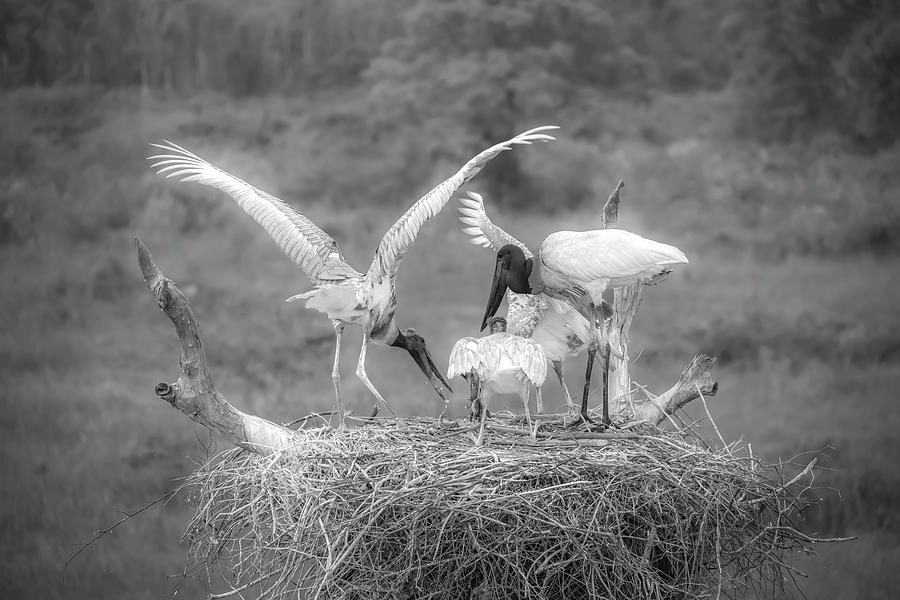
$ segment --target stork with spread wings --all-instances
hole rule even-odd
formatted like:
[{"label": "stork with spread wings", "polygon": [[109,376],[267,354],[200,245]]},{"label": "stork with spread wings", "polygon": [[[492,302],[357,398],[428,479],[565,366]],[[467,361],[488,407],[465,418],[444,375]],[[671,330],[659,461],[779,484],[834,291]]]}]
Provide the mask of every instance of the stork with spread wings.
[{"label": "stork with spread wings", "polygon": [[357,376],[376,398],[391,413],[390,407],[369,379],[365,367],[367,346],[370,342],[402,348],[408,352],[439,395],[444,398],[441,386],[450,388],[428,351],[424,339],[412,329],[400,329],[393,318],[397,306],[396,281],[400,262],[415,240],[420,228],[443,208],[457,190],[475,176],[491,159],[515,145],[554,140],[547,132],[557,127],[546,126],[532,129],[480,152],[453,175],[432,189],[409,208],[384,235],[367,272],[363,274],[348,265],[335,240],[289,204],[247,183],[174,143],[152,144],[165,153],[149,157],[158,173],[216,188],[226,193],[265,230],[316,286],[312,291],[290,297],[287,301],[306,300],[306,307],[325,313],[332,321],[337,338],[332,375],[335,390],[339,427],[344,427],[345,410],[340,389],[339,360],[342,331],[345,325],[360,326],[363,331],[363,340],[356,371]]}]

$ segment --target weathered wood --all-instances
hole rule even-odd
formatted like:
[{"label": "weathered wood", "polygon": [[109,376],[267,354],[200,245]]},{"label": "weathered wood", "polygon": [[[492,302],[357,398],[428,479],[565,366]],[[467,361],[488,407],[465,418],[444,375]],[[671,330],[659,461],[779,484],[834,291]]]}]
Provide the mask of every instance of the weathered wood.
[{"label": "weathered wood", "polygon": [[[610,355],[610,388],[609,401],[611,413],[625,416],[630,415],[634,391],[630,375],[629,332],[633,320],[640,306],[642,298],[642,289],[644,285],[655,285],[666,279],[671,271],[666,270],[656,276],[636,281],[613,291],[613,313],[609,321],[605,323],[606,335],[614,352]],[[620,192],[624,187],[624,183],[621,179],[607,199],[602,212],[602,222],[605,229],[617,227],[618,210],[621,200]]]},{"label": "weathered wood", "polygon": [[604,229],[615,228],[617,221],[618,211],[620,200],[620,191],[624,186],[624,182],[620,179],[615,188],[608,198],[603,208],[601,217]]},{"label": "weathered wood", "polygon": [[145,282],[165,315],[172,321],[181,345],[181,374],[175,383],[159,383],[156,387],[156,394],[196,422],[202,424],[236,445],[262,455],[285,449],[296,443],[296,434],[291,430],[259,417],[244,413],[233,406],[217,391],[208,368],[206,357],[197,322],[185,296],[170,279],[166,278],[154,262],[149,250],[140,240],[136,239],[139,263]]},{"label": "weathered wood", "polygon": [[718,383],[713,380],[711,370],[716,361],[714,357],[699,355],[694,357],[688,367],[683,371],[679,381],[668,390],[652,399],[648,399],[641,403],[633,403],[635,420],[658,425],[670,415],[692,401],[700,397],[701,393],[705,396],[712,396],[716,394],[718,389]]},{"label": "weathered wood", "polygon": [[[609,364],[610,370],[610,390],[609,397],[610,411],[613,415],[622,413],[628,403],[632,385],[630,376],[628,346],[628,332],[641,300],[641,287],[643,282],[636,282],[613,291],[613,313],[609,321],[604,325],[607,339],[615,351],[610,356]],[[624,187],[624,182],[620,179],[615,188],[610,194],[603,208],[601,217],[604,229],[616,228],[618,211],[621,199],[620,192]]]}]

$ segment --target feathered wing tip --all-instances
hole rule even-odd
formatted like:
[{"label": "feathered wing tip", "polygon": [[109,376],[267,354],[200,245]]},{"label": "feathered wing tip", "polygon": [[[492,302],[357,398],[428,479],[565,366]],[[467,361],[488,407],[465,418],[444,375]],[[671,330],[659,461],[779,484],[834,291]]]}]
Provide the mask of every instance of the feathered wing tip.
[{"label": "feathered wing tip", "polygon": [[461,206],[457,209],[460,213],[459,219],[463,224],[469,226],[463,228],[463,232],[471,236],[470,243],[497,251],[505,245],[514,244],[522,249],[527,258],[533,258],[533,254],[527,246],[491,221],[486,212],[482,195],[476,192],[468,191],[468,198],[464,197],[459,198]]},{"label": "feathered wing tip", "polygon": [[658,265],[673,264],[689,264],[688,256],[678,248],[672,245],[644,238],[645,243],[650,243],[652,250],[657,254],[656,261]]},{"label": "feathered wing tip", "polygon": [[520,360],[522,370],[531,383],[537,387],[541,387],[546,379],[547,369],[547,360],[544,352],[540,344],[531,339],[522,338],[518,338]]},{"label": "feathered wing tip", "polygon": [[465,225],[469,225],[469,227],[463,228],[463,232],[471,236],[470,243],[484,247],[491,247],[491,243],[485,235],[481,224],[491,222],[484,208],[483,197],[478,192],[468,191],[468,198],[460,197],[459,200],[462,206],[458,208],[460,215],[459,219]]},{"label": "feathered wing tip", "polygon": [[480,372],[481,360],[478,348],[478,342],[477,338],[465,337],[457,341],[450,353],[449,362],[447,372],[448,380],[458,375],[463,376],[468,375],[471,371]]},{"label": "feathered wing tip", "polygon": [[207,167],[214,167],[210,163],[184,148],[168,140],[163,140],[163,144],[151,143],[150,145],[167,153],[148,156],[148,160],[154,161],[151,166],[158,174],[163,175],[167,178],[181,177],[181,181],[195,181],[200,174],[200,170]]},{"label": "feathered wing tip", "polygon": [[526,145],[536,142],[548,142],[556,139],[544,132],[559,128],[555,126],[542,126],[524,132],[480,152],[468,161],[455,173],[433,188],[412,205],[391,227],[383,236],[366,276],[372,280],[379,280],[385,276],[394,277],[399,269],[400,262],[414,242],[422,225],[427,221],[439,213],[460,187],[477,175],[487,163],[504,151],[510,149],[515,145]]},{"label": "feathered wing tip", "polygon": [[673,246],[672,248],[677,252],[677,258],[680,260],[676,261],[683,264],[689,264],[689,260],[685,254],[679,249]]},{"label": "feathered wing tip", "polygon": [[315,282],[326,280],[343,280],[360,274],[346,264],[335,240],[289,204],[255,187],[208,162],[182,147],[166,140],[163,144],[150,144],[166,152],[148,157],[158,173],[167,177],[179,177],[181,181],[194,182],[220,190],[228,195],[269,234],[288,256]]},{"label": "feathered wing tip", "polygon": [[660,244],[665,247],[662,252],[664,259],[660,261],[660,264],[689,264],[689,261],[686,255],[681,250],[674,246],[665,244]]}]

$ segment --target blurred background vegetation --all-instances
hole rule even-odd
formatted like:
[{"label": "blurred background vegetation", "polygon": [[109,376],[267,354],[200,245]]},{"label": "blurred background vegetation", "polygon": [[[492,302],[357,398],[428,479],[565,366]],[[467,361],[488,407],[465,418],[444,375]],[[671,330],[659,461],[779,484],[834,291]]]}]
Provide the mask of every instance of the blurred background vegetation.
[{"label": "blurred background vegetation", "polygon": [[[214,440],[153,397],[152,386],[176,373],[174,336],[139,280],[131,239],[141,235],[164,270],[188,292],[204,332],[218,387],[240,407],[283,422],[330,405],[332,333],[328,320],[282,301],[309,286],[259,228],[221,195],[157,178],[147,167],[148,142],[169,138],[298,206],[339,241],[352,263],[364,268],[382,233],[402,209],[481,148],[540,123],[562,125],[558,143],[504,153],[471,186],[485,194],[495,220],[532,245],[553,230],[598,227],[598,209],[619,178],[626,181],[620,225],[685,249],[692,264],[648,292],[632,334],[637,380],[660,392],[697,351],[716,354],[721,391],[711,407],[728,438],[742,436],[766,459],[818,453],[821,510],[805,515],[809,531],[862,538],[797,561],[809,598],[892,598],[900,585],[900,476],[897,472],[900,372],[900,291],[895,281],[900,261],[900,4],[887,0],[632,1],[446,0],[5,0],[0,7],[0,326],[0,478],[0,596],[7,598],[158,598],[176,589],[188,597],[205,597],[208,582],[178,577],[185,560],[178,540],[191,504],[185,494],[136,518],[64,567],[64,563],[93,532],[177,485]],[[476,331],[492,257],[466,244],[451,206],[424,229],[401,275],[400,323],[423,332],[438,361],[445,361],[453,340]],[[441,405],[405,359],[384,350],[370,354],[371,377],[396,408],[405,413],[438,414]],[[345,387],[355,407],[367,407],[371,399],[351,375],[359,340],[351,335],[344,358]],[[568,365],[575,387],[584,358]],[[554,381],[544,394],[560,394]]]}]

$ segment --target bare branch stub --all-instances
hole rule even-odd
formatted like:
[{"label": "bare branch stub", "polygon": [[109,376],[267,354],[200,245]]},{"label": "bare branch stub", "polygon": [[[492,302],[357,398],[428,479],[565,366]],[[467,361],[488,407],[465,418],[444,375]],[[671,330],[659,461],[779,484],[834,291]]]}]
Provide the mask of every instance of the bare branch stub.
[{"label": "bare branch stub", "polygon": [[236,445],[262,455],[289,447],[293,443],[294,433],[288,429],[261,418],[241,412],[226,401],[216,389],[208,367],[204,347],[199,331],[199,326],[185,296],[172,281],[165,276],[154,262],[149,250],[140,240],[136,239],[139,263],[145,282],[164,314],[172,321],[181,345],[181,375],[175,383],[161,383],[156,386],[156,394],[198,423],[202,424]]},{"label": "bare branch stub", "polygon": [[635,416],[638,421],[642,421],[657,425],[665,419],[667,414],[672,414],[700,396],[701,392],[705,396],[714,396],[718,390],[718,382],[714,381],[711,374],[711,370],[716,361],[714,357],[699,355],[694,357],[677,382],[668,390],[638,407]]},{"label": "bare branch stub", "polygon": [[605,229],[614,228],[617,222],[619,204],[620,202],[620,191],[624,186],[624,182],[620,179],[614,190],[609,196],[602,210],[602,222]]}]

